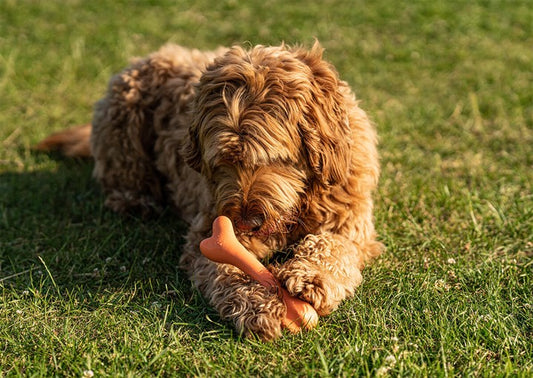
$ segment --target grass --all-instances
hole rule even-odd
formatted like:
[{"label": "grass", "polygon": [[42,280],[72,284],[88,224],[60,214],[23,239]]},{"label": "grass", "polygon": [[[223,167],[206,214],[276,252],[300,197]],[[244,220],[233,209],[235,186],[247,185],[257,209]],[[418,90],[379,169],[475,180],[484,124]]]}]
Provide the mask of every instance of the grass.
[{"label": "grass", "polygon": [[[407,3],[378,0],[372,2],[331,0],[319,2],[171,0],[127,2],[55,0],[45,2],[5,0],[0,2],[0,371],[7,376],[153,375],[248,376],[383,376],[387,375],[432,376],[533,376],[533,206],[531,185],[533,177],[533,49],[533,12],[528,1],[414,1]],[[185,226],[168,213],[150,222],[120,217],[106,210],[97,185],[91,179],[91,164],[31,153],[30,146],[52,131],[89,120],[93,102],[103,94],[108,77],[125,65],[129,57],[143,55],[169,41],[202,48],[239,43],[256,44],[311,43],[316,36],[327,49],[326,56],[352,86],[379,128],[383,173],[376,199],[376,224],[387,251],[365,274],[365,280],[356,295],[331,316],[322,319],[316,330],[266,344],[240,338],[213,312],[176,267]]]}]

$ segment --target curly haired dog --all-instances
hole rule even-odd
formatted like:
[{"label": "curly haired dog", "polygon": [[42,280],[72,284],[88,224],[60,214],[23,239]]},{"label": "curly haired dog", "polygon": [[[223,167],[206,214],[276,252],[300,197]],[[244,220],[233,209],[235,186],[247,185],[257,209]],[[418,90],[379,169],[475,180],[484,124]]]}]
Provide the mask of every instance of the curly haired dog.
[{"label": "curly haired dog", "polygon": [[233,321],[238,331],[247,335],[254,334],[266,340],[280,336],[280,321],[286,310],[281,298],[249,278],[236,268],[211,262],[199,253],[199,242],[210,235],[212,221],[218,215],[226,215],[232,220],[239,240],[260,259],[270,263],[269,268],[291,294],[311,303],[320,315],[327,315],[352,294],[362,279],[360,270],[383,250],[374,230],[372,193],[378,181],[379,169],[375,131],[346,82],[340,80],[334,68],[322,58],[322,48],[317,42],[311,49],[287,46],[219,49],[212,52],[203,52],[169,44],[144,59],[140,59],[111,79],[106,96],[96,104],[89,144],[90,125],[53,135],[39,144],[39,149],[58,149],[69,155],[93,155],[95,163],[94,173],[106,196],[106,205],[117,212],[139,211],[146,215],[170,203],[190,225],[180,264],[196,286],[225,319]]}]

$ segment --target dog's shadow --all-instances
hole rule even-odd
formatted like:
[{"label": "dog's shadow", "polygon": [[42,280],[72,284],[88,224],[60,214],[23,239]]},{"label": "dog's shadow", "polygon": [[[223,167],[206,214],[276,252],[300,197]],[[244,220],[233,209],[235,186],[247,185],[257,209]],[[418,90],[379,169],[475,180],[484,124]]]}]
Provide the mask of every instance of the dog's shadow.
[{"label": "dog's shadow", "polygon": [[221,325],[217,314],[191,285],[185,274],[177,267],[187,225],[169,209],[151,219],[116,214],[105,208],[103,195],[91,175],[93,164],[90,160],[70,160],[50,155],[34,154],[35,166],[45,165],[46,169],[27,171],[22,169],[0,173],[0,286],[9,287],[22,294],[46,288],[48,295],[65,296],[59,300],[72,300],[90,311],[101,306],[101,298],[109,296],[133,309],[145,308],[156,312],[160,309],[161,317],[166,316],[169,324],[175,323],[188,328],[189,334],[219,331],[219,336],[233,337],[230,327]]}]

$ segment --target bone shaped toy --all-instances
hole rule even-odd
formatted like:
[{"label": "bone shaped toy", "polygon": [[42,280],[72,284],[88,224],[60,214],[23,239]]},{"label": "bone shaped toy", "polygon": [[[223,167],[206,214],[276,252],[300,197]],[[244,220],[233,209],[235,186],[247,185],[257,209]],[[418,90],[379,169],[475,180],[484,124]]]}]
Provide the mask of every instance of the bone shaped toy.
[{"label": "bone shaped toy", "polygon": [[200,244],[200,249],[203,255],[214,262],[234,265],[266,288],[274,288],[281,296],[287,308],[287,312],[285,317],[282,321],[282,326],[293,333],[299,332],[301,328],[310,329],[316,326],[318,322],[318,315],[314,308],[308,303],[292,296],[284,289],[270,271],[250,252],[239,242],[235,236],[232,224],[230,219],[224,216],[218,216],[213,223],[213,236],[203,240]]}]

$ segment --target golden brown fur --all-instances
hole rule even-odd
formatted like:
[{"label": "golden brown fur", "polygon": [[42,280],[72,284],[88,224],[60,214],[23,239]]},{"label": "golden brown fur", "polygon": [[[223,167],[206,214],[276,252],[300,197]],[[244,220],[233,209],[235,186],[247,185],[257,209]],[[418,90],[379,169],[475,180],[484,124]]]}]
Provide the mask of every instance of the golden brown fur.
[{"label": "golden brown fur", "polygon": [[[106,205],[118,212],[134,210],[149,213],[170,202],[190,225],[180,263],[193,282],[225,319],[231,320],[240,332],[271,340],[280,334],[280,320],[286,310],[280,298],[232,267],[207,261],[199,252],[199,242],[210,234],[211,221],[220,213],[231,217],[241,243],[266,262],[276,253],[283,254],[282,262],[269,266],[290,293],[311,303],[321,315],[326,315],[352,294],[361,281],[361,271],[365,264],[381,252],[382,246],[376,239],[373,223],[371,195],[378,181],[379,171],[375,131],[347,84],[339,79],[333,67],[322,59],[322,48],[317,43],[309,50],[288,46],[220,49],[213,52],[200,52],[169,44],[147,58],[138,60],[111,80],[107,95],[96,104],[90,147],[95,160],[94,176],[101,184],[106,195]],[[61,143],[48,143],[43,148],[61,147]]]},{"label": "golden brown fur", "polygon": [[33,147],[34,149],[40,151],[47,151],[51,149],[56,149],[61,151],[65,156],[72,157],[82,157],[87,158],[91,157],[90,145],[89,140],[92,128],[91,124],[85,124],[67,129],[51,135]]}]

